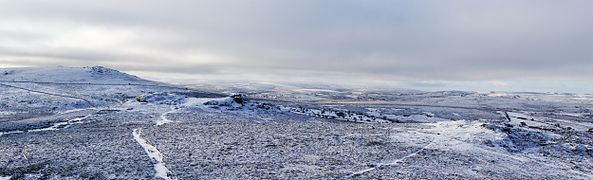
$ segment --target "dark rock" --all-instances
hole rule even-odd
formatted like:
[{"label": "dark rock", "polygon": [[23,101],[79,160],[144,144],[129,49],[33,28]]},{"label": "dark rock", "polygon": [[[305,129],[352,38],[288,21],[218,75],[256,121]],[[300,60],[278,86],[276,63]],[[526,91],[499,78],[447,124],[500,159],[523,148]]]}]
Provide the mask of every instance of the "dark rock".
[{"label": "dark rock", "polygon": [[234,101],[239,104],[245,104],[243,103],[247,102],[247,97],[245,95],[239,94],[234,94],[236,95],[232,95],[229,97],[233,98]]}]

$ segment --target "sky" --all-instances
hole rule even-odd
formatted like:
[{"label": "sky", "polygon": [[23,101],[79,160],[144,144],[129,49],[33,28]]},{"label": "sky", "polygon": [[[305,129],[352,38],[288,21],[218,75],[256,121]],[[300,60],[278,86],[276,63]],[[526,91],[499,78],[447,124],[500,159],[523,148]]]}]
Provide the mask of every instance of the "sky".
[{"label": "sky", "polygon": [[523,91],[593,93],[593,0],[498,0],[494,1],[450,0],[235,0],[204,1],[200,0],[129,0],[125,1],[111,0],[92,1],[82,0],[20,0],[16,1],[0,1],[0,67],[60,66],[86,66],[101,65],[151,79],[177,83],[193,83],[208,80],[223,80],[265,82],[289,82],[330,84],[357,87],[407,88],[428,90]]}]

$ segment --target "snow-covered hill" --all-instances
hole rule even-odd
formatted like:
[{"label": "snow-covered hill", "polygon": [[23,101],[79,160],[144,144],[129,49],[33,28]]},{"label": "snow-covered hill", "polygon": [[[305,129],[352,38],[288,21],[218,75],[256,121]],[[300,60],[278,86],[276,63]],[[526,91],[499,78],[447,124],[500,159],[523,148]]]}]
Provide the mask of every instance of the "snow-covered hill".
[{"label": "snow-covered hill", "polygon": [[103,109],[118,106],[137,97],[146,96],[159,92],[177,93],[181,98],[191,96],[221,97],[221,95],[192,90],[162,83],[145,80],[119,71],[99,66],[78,68],[74,67],[17,68],[5,69],[0,69],[0,94],[0,122],[10,121],[10,126],[6,125],[0,128],[4,130],[22,129],[22,125],[14,125],[26,121],[26,126],[33,124],[40,124],[44,126],[49,126],[45,117],[61,114],[71,114],[76,111],[92,109]]},{"label": "snow-covered hill", "polygon": [[14,68],[0,69],[0,81],[34,82],[63,83],[81,83],[104,84],[142,83],[154,83],[142,79],[135,76],[120,72],[116,70],[99,66],[95,66],[91,67],[85,67],[81,68],[77,67],[46,67],[24,68]]}]

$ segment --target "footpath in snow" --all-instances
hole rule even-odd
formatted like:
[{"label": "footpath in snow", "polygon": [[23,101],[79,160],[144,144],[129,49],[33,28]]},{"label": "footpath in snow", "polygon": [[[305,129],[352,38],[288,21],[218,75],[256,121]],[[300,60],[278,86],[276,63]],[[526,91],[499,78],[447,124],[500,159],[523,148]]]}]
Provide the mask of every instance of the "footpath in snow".
[{"label": "footpath in snow", "polygon": [[155,147],[147,142],[146,140],[142,138],[141,129],[134,129],[133,132],[133,136],[136,141],[143,147],[145,151],[154,163],[154,168],[156,172],[154,176],[156,178],[161,178],[169,180],[173,179],[169,176],[171,175],[171,171],[168,170],[163,160],[163,156],[159,150]]}]

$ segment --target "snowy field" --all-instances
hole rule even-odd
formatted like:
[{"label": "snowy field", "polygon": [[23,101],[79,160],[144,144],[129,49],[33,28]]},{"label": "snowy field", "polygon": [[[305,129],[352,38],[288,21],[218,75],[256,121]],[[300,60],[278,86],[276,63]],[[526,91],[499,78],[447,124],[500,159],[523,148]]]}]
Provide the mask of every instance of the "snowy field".
[{"label": "snowy field", "polygon": [[338,88],[297,85],[219,84],[184,87],[149,81],[114,70],[101,67],[69,68],[41,68],[0,69],[0,180],[9,179],[407,179],[593,179],[593,95],[540,93],[521,93],[441,91],[342,89]]}]

